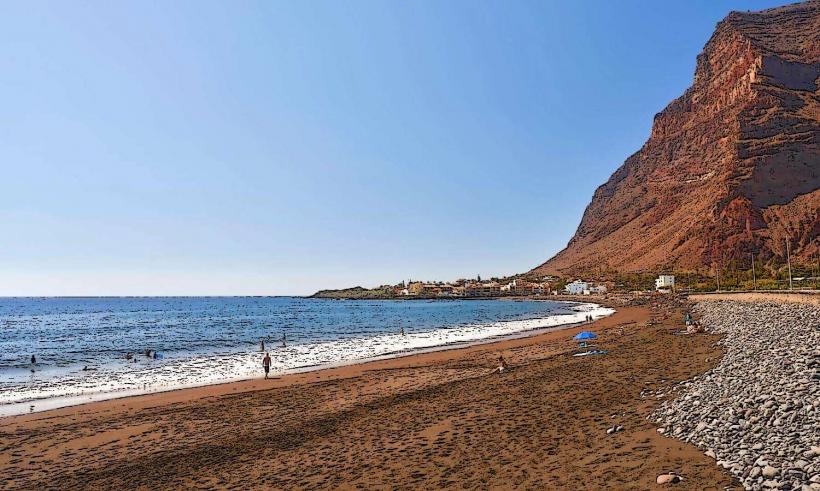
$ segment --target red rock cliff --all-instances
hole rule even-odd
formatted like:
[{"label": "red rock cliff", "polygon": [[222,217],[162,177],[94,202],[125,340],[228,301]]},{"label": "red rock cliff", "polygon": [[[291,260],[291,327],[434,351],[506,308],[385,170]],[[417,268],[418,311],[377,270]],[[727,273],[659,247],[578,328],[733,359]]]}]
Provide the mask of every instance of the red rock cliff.
[{"label": "red rock cliff", "polygon": [[784,256],[785,240],[789,240],[794,259],[807,261],[819,252],[820,202],[820,0],[758,12],[730,13],[718,26],[698,58],[693,85],[655,117],[650,139],[597,189],[573,238],[565,249],[533,271],[537,273],[580,272],[605,268],[627,271],[673,268],[695,269],[736,258],[748,262],[751,250],[765,260]]}]

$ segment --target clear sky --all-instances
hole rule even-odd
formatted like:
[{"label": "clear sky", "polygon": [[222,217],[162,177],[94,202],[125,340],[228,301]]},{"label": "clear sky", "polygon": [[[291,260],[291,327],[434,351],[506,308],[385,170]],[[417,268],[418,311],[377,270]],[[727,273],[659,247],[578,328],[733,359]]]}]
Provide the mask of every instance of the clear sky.
[{"label": "clear sky", "polygon": [[566,246],[593,192],[648,136],[653,115],[690,86],[696,57],[718,23],[730,10],[757,10],[781,3],[769,1],[436,1],[196,1],[164,2],[0,2],[0,295],[305,294],[324,287],[370,286],[407,279],[449,279],[522,273]]}]

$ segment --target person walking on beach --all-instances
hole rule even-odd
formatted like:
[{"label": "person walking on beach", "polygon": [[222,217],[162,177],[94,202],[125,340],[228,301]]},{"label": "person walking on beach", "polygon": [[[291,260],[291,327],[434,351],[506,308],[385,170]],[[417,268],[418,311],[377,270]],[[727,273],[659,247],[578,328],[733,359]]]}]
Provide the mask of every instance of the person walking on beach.
[{"label": "person walking on beach", "polygon": [[283,333],[282,340],[282,347],[286,347],[286,333]]},{"label": "person walking on beach", "polygon": [[265,374],[265,379],[269,379],[269,372],[271,364],[271,359],[269,355],[269,353],[266,353],[264,358],[263,359],[263,367]]},{"label": "person walking on beach", "polygon": [[260,352],[264,352],[265,350],[265,345],[264,338],[260,338]]},{"label": "person walking on beach", "polygon": [[31,358],[31,364],[34,365],[36,364],[36,359],[35,355],[32,355]]}]

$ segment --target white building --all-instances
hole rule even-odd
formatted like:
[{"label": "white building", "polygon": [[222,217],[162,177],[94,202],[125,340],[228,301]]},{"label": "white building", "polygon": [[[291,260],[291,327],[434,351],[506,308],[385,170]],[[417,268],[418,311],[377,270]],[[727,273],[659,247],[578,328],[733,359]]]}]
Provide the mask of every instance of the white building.
[{"label": "white building", "polygon": [[655,281],[656,290],[674,289],[675,283],[675,279],[674,275],[660,275]]},{"label": "white building", "polygon": [[594,286],[589,289],[591,293],[596,294],[606,294],[607,292],[607,287],[604,285],[596,285],[598,286]]},{"label": "white building", "polygon": [[576,280],[565,285],[565,290],[568,294],[577,295],[585,294],[589,294],[589,287],[588,283],[580,280]]}]

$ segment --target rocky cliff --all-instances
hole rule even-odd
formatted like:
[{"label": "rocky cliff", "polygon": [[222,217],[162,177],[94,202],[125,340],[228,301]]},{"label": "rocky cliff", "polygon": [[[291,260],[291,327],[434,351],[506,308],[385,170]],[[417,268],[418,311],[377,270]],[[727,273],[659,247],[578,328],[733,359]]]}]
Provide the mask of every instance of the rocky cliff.
[{"label": "rocky cliff", "polygon": [[748,263],[751,251],[766,261],[784,257],[787,239],[794,259],[807,262],[820,251],[820,83],[820,0],[756,12],[732,12],[720,23],[698,58],[692,87],[655,116],[650,139],[596,190],[568,247],[532,271],[536,273],[581,272],[605,268],[623,271],[654,270],[669,268],[702,269],[734,259]]}]

